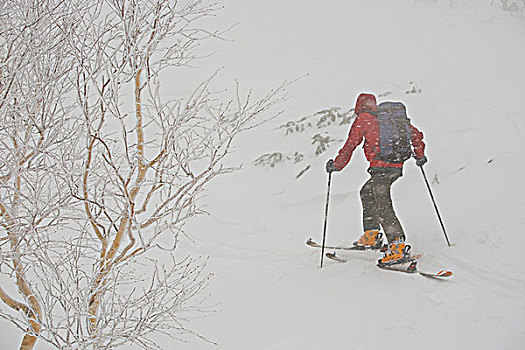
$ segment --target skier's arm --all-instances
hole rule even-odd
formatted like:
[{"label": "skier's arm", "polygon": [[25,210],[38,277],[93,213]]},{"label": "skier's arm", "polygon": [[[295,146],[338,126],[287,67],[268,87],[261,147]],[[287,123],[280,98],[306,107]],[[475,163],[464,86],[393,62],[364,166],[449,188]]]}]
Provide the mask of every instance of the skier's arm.
[{"label": "skier's arm", "polygon": [[417,159],[421,158],[425,156],[425,144],[423,141],[423,133],[415,127],[412,125],[410,125],[411,135],[411,142],[414,150],[415,158]]},{"label": "skier's arm", "polygon": [[354,150],[362,142],[364,135],[364,126],[363,119],[358,116],[355,120],[351,127],[348,137],[344,145],[340,150],[337,157],[335,158],[334,163],[335,168],[341,170],[347,165],[350,160]]}]

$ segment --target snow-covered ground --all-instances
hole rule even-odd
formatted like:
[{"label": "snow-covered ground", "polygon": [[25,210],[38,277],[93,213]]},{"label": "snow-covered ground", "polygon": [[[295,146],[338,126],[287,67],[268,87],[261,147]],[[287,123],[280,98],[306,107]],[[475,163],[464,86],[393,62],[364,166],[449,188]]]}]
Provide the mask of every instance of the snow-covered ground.
[{"label": "snow-covered ground", "polygon": [[[429,1],[230,1],[225,1],[224,20],[240,21],[231,34],[236,39],[214,58],[226,67],[224,74],[259,89],[269,88],[282,80],[310,74],[293,86],[284,116],[240,142],[234,158],[245,165],[243,171],[216,181],[207,198],[211,215],[193,224],[191,236],[196,242],[183,245],[194,254],[210,257],[208,268],[215,274],[208,291],[213,301],[220,303],[219,312],[194,324],[197,330],[219,343],[218,349],[239,350],[325,349],[332,346],[343,349],[522,349],[525,341],[525,275],[522,262],[525,216],[524,188],[525,156],[522,143],[525,124],[522,102],[525,95],[525,18],[507,13],[488,1],[458,1],[452,9],[447,0],[434,4]],[[365,92],[392,94],[378,99],[404,101],[414,124],[424,131],[429,161],[426,170],[453,246],[448,248],[419,169],[410,160],[405,167],[405,176],[394,185],[393,193],[396,209],[414,250],[425,253],[419,267],[432,271],[446,266],[455,272],[451,280],[444,282],[379,270],[374,264],[381,254],[373,252],[351,254],[352,260],[344,265],[328,261],[319,269],[320,252],[303,244],[310,237],[321,241],[327,178],[323,164],[337,153],[340,141],[319,157],[314,156],[310,138],[318,132],[343,140],[349,131],[347,125],[286,136],[275,127],[329,107],[352,108],[358,93]],[[361,232],[360,186],[368,178],[361,148],[344,171],[333,175],[327,239],[330,244],[351,243]],[[251,162],[263,153],[282,152],[287,154],[301,150],[307,157],[299,164],[288,162],[274,168],[254,167]],[[200,341],[178,347],[186,350],[215,348]],[[422,93],[406,94],[414,80]],[[297,180],[295,176],[308,165],[313,167]]]},{"label": "snow-covered ground", "polygon": [[[218,52],[197,73],[203,77],[224,65],[218,79],[230,85],[233,78],[260,94],[283,81],[309,74],[290,87],[291,98],[283,105],[284,113],[276,120],[247,134],[238,143],[230,162],[244,165],[241,172],[215,180],[206,199],[210,216],[200,217],[186,228],[191,239],[182,239],[180,253],[209,257],[207,271],[214,274],[206,293],[218,312],[192,323],[191,328],[219,345],[192,338],[186,343],[165,343],[165,349],[193,350],[388,349],[523,349],[525,340],[525,273],[523,267],[525,211],[525,155],[523,143],[525,128],[525,17],[502,10],[498,0],[458,0],[453,8],[448,1],[380,0],[335,0],[315,1],[293,0],[224,0],[225,9],[215,21],[224,25],[240,23],[227,35],[235,41],[217,43]],[[447,246],[419,169],[410,160],[405,167],[405,174],[393,187],[394,204],[413,249],[424,254],[419,267],[431,271],[445,267],[455,271],[451,280],[441,281],[380,270],[375,265],[379,252],[346,253],[353,259],[345,264],[328,261],[319,269],[320,252],[304,245],[309,236],[320,242],[322,236],[327,176],[323,169],[326,160],[335,156],[343,141],[335,142],[329,150],[316,158],[310,138],[319,132],[344,141],[348,131],[348,124],[286,136],[277,126],[333,106],[349,111],[360,91],[389,95],[378,99],[404,101],[414,125],[424,131],[429,163],[425,166],[453,247]],[[350,244],[361,232],[359,189],[368,176],[360,147],[347,168],[333,176],[327,238],[329,244]],[[289,154],[301,151],[306,156],[301,163],[288,162],[273,168],[255,167],[252,162],[264,153],[281,152]],[[3,332],[7,349],[21,341],[17,331]],[[419,92],[406,94],[412,80]],[[311,168],[296,180],[296,175],[310,164]],[[176,94],[179,84],[169,88]],[[36,349],[46,349],[40,342]]]}]

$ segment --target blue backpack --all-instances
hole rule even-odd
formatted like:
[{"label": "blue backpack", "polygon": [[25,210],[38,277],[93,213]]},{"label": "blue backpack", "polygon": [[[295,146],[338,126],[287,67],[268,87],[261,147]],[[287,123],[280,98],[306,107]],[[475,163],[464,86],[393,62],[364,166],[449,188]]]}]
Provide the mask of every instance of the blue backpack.
[{"label": "blue backpack", "polygon": [[380,150],[379,154],[375,159],[391,163],[400,163],[405,161],[412,156],[411,141],[410,120],[406,114],[406,108],[404,104],[400,102],[383,102],[378,105],[378,111],[377,118],[379,122],[380,142]]}]

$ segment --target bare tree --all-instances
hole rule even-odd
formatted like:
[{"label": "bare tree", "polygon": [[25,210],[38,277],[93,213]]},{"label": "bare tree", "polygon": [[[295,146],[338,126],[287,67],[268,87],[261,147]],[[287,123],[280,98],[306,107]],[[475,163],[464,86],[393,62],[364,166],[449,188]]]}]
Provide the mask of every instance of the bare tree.
[{"label": "bare tree", "polygon": [[2,274],[9,276],[13,282],[11,286],[4,284],[0,287],[0,299],[12,312],[1,312],[0,316],[7,318],[26,332],[20,349],[32,349],[42,328],[43,302],[37,295],[32,278],[32,268],[36,257],[33,252],[41,236],[55,229],[62,223],[61,210],[70,203],[62,166],[62,158],[72,151],[75,140],[74,136],[75,122],[67,117],[71,109],[63,97],[73,86],[68,80],[68,75],[74,62],[65,54],[68,44],[59,24],[65,16],[72,21],[75,13],[65,3],[53,2],[43,2],[37,7],[33,1],[4,1],[0,2],[0,152],[0,218],[1,235],[0,266]]},{"label": "bare tree", "polygon": [[1,161],[0,208],[4,238],[2,257],[2,272],[14,277],[21,303],[1,288],[0,300],[19,313],[0,313],[27,332],[21,349],[31,349],[38,337],[60,349],[108,349],[131,343],[146,349],[158,348],[154,338],[160,333],[175,338],[190,333],[186,320],[205,310],[200,296],[208,277],[204,270],[205,262],[179,255],[175,250],[185,222],[203,212],[198,200],[205,186],[216,177],[236,170],[226,158],[237,135],[262,123],[268,111],[285,98],[287,82],[253,102],[251,91],[243,98],[237,83],[233,99],[213,91],[214,76],[198,85],[190,96],[165,102],[160,87],[168,69],[187,66],[196,59],[195,48],[204,40],[221,37],[222,32],[205,30],[203,20],[215,14],[219,8],[196,0],[178,1],[154,0],[43,1],[3,2],[6,26],[2,28],[2,43],[8,44],[2,53],[1,102],[2,131],[6,137],[0,146],[10,155]]}]

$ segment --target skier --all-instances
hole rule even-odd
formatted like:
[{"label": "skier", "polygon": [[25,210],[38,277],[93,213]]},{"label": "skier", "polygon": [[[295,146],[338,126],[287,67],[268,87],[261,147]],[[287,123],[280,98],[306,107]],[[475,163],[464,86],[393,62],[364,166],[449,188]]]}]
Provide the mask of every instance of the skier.
[{"label": "skier", "polygon": [[[356,147],[364,140],[364,153],[370,164],[367,172],[372,176],[362,187],[360,191],[363,213],[363,233],[353,245],[366,249],[378,249],[382,247],[382,239],[381,226],[385,234],[388,242],[388,247],[382,258],[378,260],[378,266],[387,266],[407,262],[410,257],[409,252],[410,246],[405,244],[406,236],[393,208],[391,194],[391,185],[402,176],[403,161],[384,161],[380,153],[382,149],[380,143],[384,141],[384,136],[380,138],[380,125],[378,117],[378,108],[375,95],[363,93],[358,96],[355,107],[356,117],[350,129],[348,138],[335,159],[330,159],[326,164],[326,172],[341,171],[349,162]],[[424,151],[423,133],[409,123],[407,118],[408,157],[413,153],[417,166],[423,166],[427,161]],[[404,106],[400,103],[389,103],[401,105],[405,114]]]}]

